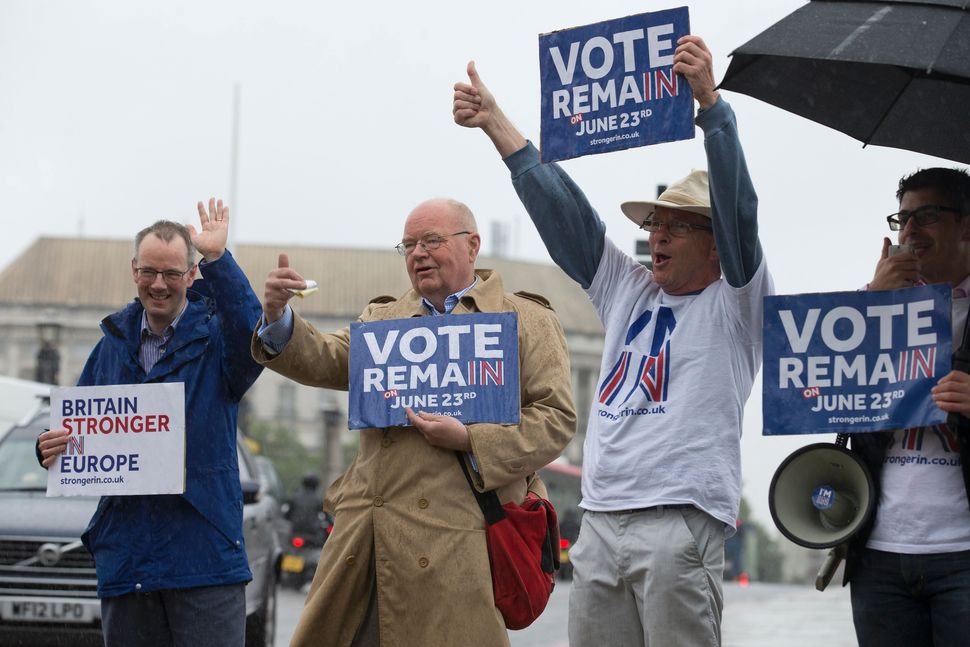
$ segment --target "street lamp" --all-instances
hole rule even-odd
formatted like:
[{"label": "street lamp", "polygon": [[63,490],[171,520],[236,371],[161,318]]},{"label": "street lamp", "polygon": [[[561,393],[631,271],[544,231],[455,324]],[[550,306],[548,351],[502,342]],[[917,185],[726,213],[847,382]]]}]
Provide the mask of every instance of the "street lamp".
[{"label": "street lamp", "polygon": [[36,381],[55,385],[59,382],[58,377],[60,365],[60,354],[58,348],[60,341],[62,327],[59,323],[45,322],[37,323],[39,342],[39,347],[37,355],[35,377]]}]

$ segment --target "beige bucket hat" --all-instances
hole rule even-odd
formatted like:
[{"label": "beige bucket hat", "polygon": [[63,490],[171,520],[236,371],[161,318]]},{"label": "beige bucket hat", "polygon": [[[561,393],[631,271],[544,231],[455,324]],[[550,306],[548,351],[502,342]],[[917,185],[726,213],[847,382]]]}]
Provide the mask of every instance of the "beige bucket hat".
[{"label": "beige bucket hat", "polygon": [[657,207],[663,207],[691,212],[710,218],[711,214],[708,175],[707,171],[701,170],[692,170],[690,174],[671,185],[655,200],[641,201],[629,201],[621,204],[621,211],[639,227],[651,212],[655,211]]}]

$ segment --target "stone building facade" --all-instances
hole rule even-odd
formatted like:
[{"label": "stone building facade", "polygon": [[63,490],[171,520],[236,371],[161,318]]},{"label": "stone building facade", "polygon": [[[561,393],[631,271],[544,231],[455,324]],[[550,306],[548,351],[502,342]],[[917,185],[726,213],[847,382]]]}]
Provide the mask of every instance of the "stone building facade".
[{"label": "stone building facade", "polygon": [[[26,379],[38,379],[38,355],[44,344],[57,351],[57,384],[74,385],[92,348],[101,336],[99,321],[135,297],[135,289],[129,269],[134,247],[130,241],[77,238],[40,238],[0,273],[0,374]],[[277,265],[278,252],[287,251],[292,267],[321,285],[320,291],[304,300],[294,299],[291,305],[322,331],[336,330],[355,320],[371,298],[381,295],[400,296],[410,287],[403,260],[393,249],[382,250],[266,245],[239,245],[234,255],[251,280],[256,294],[262,296],[264,276]],[[560,316],[570,350],[574,394],[578,416],[577,437],[564,453],[568,461],[579,464],[587,417],[596,389],[596,382],[603,345],[603,329],[584,291],[554,266],[499,258],[479,257],[478,267],[499,270],[509,291],[522,290],[545,295]],[[325,420],[337,421],[342,444],[354,444],[353,434],[345,429],[347,394],[298,385],[272,372],[264,371],[246,397],[246,407],[254,419],[278,422],[294,430],[304,447],[319,448],[323,442]]]}]

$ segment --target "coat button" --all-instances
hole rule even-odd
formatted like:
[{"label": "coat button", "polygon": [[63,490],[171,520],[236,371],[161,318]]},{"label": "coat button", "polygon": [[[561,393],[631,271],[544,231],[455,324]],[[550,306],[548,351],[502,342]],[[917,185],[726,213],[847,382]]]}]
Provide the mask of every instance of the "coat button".
[{"label": "coat button", "polygon": [[382,439],[381,444],[383,448],[387,448],[388,447],[392,444],[392,442],[390,438],[386,437]]},{"label": "coat button", "polygon": [[135,588],[136,592],[137,591],[141,590],[142,586],[140,583],[136,583]]},{"label": "coat button", "polygon": [[374,505],[375,507],[379,507],[383,506],[384,502],[383,498],[380,496],[376,496],[374,499]]},{"label": "coat button", "polygon": [[428,500],[424,498],[420,498],[422,499],[419,499],[418,504],[419,508],[424,509],[428,508],[429,504]]},{"label": "coat button", "polygon": [[352,565],[355,561],[355,556],[353,555],[349,555],[345,560],[348,565]]},{"label": "coat button", "polygon": [[429,560],[425,557],[421,557],[418,561],[420,567],[422,568],[426,568],[429,564]]}]

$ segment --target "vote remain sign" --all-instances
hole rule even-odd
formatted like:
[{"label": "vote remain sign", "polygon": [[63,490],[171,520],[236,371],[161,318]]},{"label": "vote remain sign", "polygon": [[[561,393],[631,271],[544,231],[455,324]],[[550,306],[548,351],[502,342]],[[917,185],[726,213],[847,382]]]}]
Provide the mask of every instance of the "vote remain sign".
[{"label": "vote remain sign", "polygon": [[541,159],[546,162],[658,143],[694,138],[693,94],[687,80],[672,71],[677,40],[690,32],[687,6],[647,13],[539,35],[539,48],[541,88],[541,122],[540,139]]},{"label": "vote remain sign", "polygon": [[475,313],[359,323],[351,323],[349,406],[348,426],[352,429],[378,428],[409,425],[404,409],[454,417],[464,423],[485,422],[518,425],[520,414],[517,319],[515,313]]},{"label": "vote remain sign", "polygon": [[883,431],[942,423],[947,415],[931,400],[930,389],[951,370],[951,291],[948,285],[931,285],[890,291],[822,293],[765,297],[764,324],[763,408],[763,435]]}]

